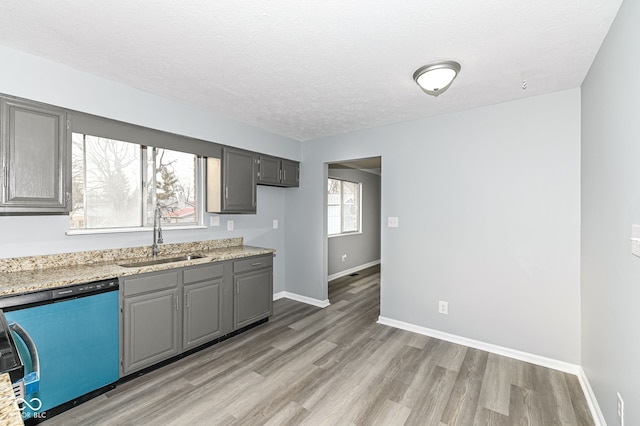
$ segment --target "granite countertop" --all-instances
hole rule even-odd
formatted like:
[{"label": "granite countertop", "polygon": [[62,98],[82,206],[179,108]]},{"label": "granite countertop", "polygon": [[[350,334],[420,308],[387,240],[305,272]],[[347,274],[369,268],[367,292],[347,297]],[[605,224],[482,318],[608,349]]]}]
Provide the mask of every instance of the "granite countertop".
[{"label": "granite countertop", "polygon": [[62,254],[4,259],[0,259],[0,297],[16,294],[27,293],[45,289],[57,288],[82,283],[174,268],[274,253],[274,249],[256,247],[243,245],[243,238],[160,245],[161,252],[157,259],[169,258],[187,254],[203,256],[197,259],[146,266],[124,267],[119,265],[149,260],[151,260],[151,246],[106,250],[100,250]]},{"label": "granite countertop", "polygon": [[22,415],[16,406],[15,401],[15,397],[9,375],[8,373],[0,374],[0,424],[4,426],[24,425]]}]

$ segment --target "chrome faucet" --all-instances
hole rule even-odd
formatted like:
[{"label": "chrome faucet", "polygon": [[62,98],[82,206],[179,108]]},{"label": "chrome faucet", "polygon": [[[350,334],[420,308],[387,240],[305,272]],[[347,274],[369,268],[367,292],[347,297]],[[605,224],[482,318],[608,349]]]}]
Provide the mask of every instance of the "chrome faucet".
[{"label": "chrome faucet", "polygon": [[160,207],[156,207],[154,214],[153,227],[153,239],[152,252],[152,256],[155,257],[159,254],[160,250],[158,245],[163,243],[161,223],[161,214]]}]

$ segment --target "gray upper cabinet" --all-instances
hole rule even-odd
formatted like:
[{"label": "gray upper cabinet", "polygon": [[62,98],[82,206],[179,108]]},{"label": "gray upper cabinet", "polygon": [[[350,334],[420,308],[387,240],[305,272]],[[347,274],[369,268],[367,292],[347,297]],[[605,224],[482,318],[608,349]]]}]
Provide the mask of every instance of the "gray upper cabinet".
[{"label": "gray upper cabinet", "polygon": [[280,159],[275,157],[264,155],[259,155],[259,172],[258,183],[265,185],[280,185],[281,180],[281,170]]},{"label": "gray upper cabinet", "polygon": [[255,155],[248,151],[223,147],[221,159],[213,158],[207,158],[207,211],[215,213],[256,213],[257,159]]},{"label": "gray upper cabinet", "polygon": [[299,164],[298,162],[260,154],[259,157],[259,169],[258,184],[265,185],[291,187],[299,186]]},{"label": "gray upper cabinet", "polygon": [[2,97],[0,101],[1,117],[1,130],[0,137],[2,152],[2,193],[0,201],[0,214],[61,214],[68,213],[70,208],[70,175],[69,171],[71,142],[66,113],[63,109],[32,102]]},{"label": "gray upper cabinet", "polygon": [[299,186],[299,163],[294,161],[282,159],[281,162],[282,177],[281,182],[283,186],[295,187]]}]

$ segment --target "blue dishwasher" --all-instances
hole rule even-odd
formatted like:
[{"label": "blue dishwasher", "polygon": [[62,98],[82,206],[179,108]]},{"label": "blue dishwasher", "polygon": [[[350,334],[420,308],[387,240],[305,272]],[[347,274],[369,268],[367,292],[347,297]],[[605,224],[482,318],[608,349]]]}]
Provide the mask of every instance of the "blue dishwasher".
[{"label": "blue dishwasher", "polygon": [[113,279],[20,295],[0,298],[0,307],[4,312],[24,366],[24,379],[13,385],[17,389],[22,388],[24,404],[23,418],[28,419],[44,419],[59,412],[112,387],[119,377],[118,296],[118,280]]}]

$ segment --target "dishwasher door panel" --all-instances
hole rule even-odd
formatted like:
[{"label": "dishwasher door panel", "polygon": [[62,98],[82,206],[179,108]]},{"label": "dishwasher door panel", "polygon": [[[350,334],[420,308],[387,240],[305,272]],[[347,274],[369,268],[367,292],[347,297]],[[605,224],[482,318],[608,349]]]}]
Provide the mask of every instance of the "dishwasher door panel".
[{"label": "dishwasher door panel", "polygon": [[[38,398],[42,404],[37,411],[38,414],[117,381],[119,376],[118,291],[110,291],[104,293],[96,294],[13,311],[4,313],[9,323],[15,322],[22,326],[35,343],[40,358],[40,377],[39,390],[23,398],[28,402],[33,398]],[[25,366],[25,375],[31,370],[31,361],[26,346],[20,337],[14,334],[15,341]],[[33,415],[27,405],[24,414],[25,419]]]}]

